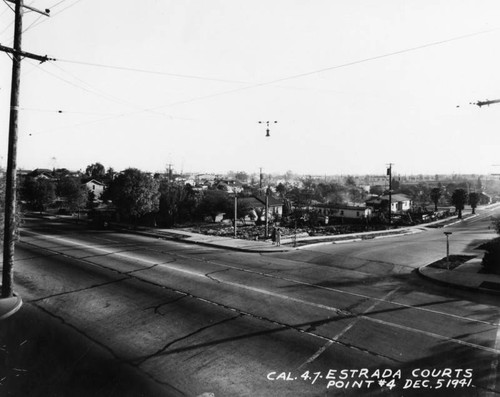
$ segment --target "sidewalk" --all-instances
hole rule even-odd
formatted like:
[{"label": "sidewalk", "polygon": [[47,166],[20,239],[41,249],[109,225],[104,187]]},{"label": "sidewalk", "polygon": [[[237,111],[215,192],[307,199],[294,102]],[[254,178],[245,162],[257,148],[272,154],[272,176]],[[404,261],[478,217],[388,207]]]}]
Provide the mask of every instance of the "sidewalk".
[{"label": "sidewalk", "polygon": [[137,230],[130,230],[131,232],[161,238],[170,239],[193,244],[197,244],[221,248],[246,252],[262,253],[269,252],[284,252],[294,250],[294,247],[273,245],[271,241],[234,239],[236,238],[206,235],[198,233],[177,229],[143,229],[141,228]]},{"label": "sidewalk", "polygon": [[296,240],[301,245],[297,247],[293,246],[294,236],[283,236],[281,239],[281,245],[277,246],[272,243],[270,239],[266,240],[247,240],[230,237],[226,237],[207,235],[180,229],[158,229],[141,227],[137,229],[121,229],[134,233],[160,238],[171,239],[184,242],[234,250],[245,252],[263,253],[270,252],[286,252],[305,248],[312,245],[342,243],[358,241],[365,239],[381,238],[419,233],[426,230],[422,225],[398,229],[355,233],[347,234],[324,236],[298,236]]}]

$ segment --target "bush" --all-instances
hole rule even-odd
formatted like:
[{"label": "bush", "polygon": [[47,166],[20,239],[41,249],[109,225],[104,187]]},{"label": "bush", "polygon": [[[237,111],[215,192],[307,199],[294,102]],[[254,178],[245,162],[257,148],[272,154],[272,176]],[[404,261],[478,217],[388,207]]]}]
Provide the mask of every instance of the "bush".
[{"label": "bush", "polygon": [[486,251],[483,258],[482,263],[483,267],[485,268],[486,272],[494,274],[500,274],[500,238],[496,238],[483,245],[484,246],[480,247]]},{"label": "bush", "polygon": [[493,226],[498,234],[500,234],[500,217],[494,217],[492,220]]}]

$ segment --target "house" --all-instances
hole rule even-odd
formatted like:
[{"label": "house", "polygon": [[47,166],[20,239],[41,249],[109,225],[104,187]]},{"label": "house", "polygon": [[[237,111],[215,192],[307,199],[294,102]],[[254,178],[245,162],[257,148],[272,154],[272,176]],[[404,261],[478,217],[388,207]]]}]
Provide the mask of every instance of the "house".
[{"label": "house", "polygon": [[492,203],[493,202],[493,198],[492,196],[487,194],[484,192],[480,192],[479,195],[480,201],[479,199],[479,204],[483,205],[487,205]]},{"label": "house", "polygon": [[[391,213],[400,213],[409,211],[412,207],[413,202],[409,197],[403,194],[392,194],[390,198],[391,202]],[[388,194],[380,196],[374,197],[370,199],[365,202],[367,207],[371,207],[375,210],[382,210],[388,207],[389,203],[389,195]]]},{"label": "house", "polygon": [[27,176],[36,179],[41,179],[54,180],[53,171],[49,169],[42,169],[38,168],[30,172]]},{"label": "house", "polygon": [[[238,205],[247,206],[249,209],[251,214],[253,214],[254,218],[261,217],[261,220],[265,220],[266,195],[257,195],[259,196],[244,197],[238,199]],[[274,197],[270,195],[267,196],[268,206],[268,217],[277,216],[282,216],[284,203],[283,200]]]},{"label": "house", "polygon": [[105,190],[105,186],[106,185],[101,182],[94,179],[92,179],[83,184],[89,192],[93,192],[95,196],[94,195],[95,199],[99,199],[104,191]]},{"label": "house", "polygon": [[367,219],[371,218],[372,214],[372,208],[364,206],[352,206],[348,205],[328,204],[317,204],[312,206],[313,209],[317,211],[321,215],[325,217],[330,217],[352,219]]},{"label": "house", "polygon": [[216,188],[231,194],[239,193],[243,191],[243,187],[241,183],[241,182],[234,180],[220,180],[216,182]]}]

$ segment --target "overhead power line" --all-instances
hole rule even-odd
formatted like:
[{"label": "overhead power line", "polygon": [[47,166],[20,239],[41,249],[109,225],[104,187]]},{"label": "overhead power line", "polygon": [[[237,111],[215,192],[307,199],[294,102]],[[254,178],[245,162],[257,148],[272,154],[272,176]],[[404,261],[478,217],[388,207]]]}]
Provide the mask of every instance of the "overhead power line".
[{"label": "overhead power line", "polygon": [[356,65],[382,59],[420,50],[431,47],[445,44],[484,34],[491,33],[500,30],[500,28],[493,29],[467,34],[443,40],[433,42],[392,52],[376,56],[369,57],[358,60],[324,68],[280,78],[233,89],[184,100],[153,108],[155,110],[165,107],[183,104],[187,104],[193,102],[217,97],[242,91],[263,87],[291,80],[331,71]]},{"label": "overhead power line", "polygon": [[192,75],[182,74],[162,71],[137,68],[130,67],[126,66],[110,65],[81,61],[62,59],[58,59],[59,62],[63,62],[82,65],[119,70],[136,72],[150,74],[164,75],[169,76],[181,78],[194,79],[210,81],[222,82],[226,83],[249,84],[248,82],[242,81],[225,79],[205,77],[206,76]]},{"label": "overhead power line", "polygon": [[[436,46],[480,35],[494,32],[500,30],[498,28],[462,35],[447,39],[424,44],[388,53],[361,59],[333,66],[271,80],[259,83],[251,84],[245,82],[232,80],[212,78],[200,76],[180,74],[168,72],[142,69],[125,66],[110,65],[94,63],[89,62],[63,59],[51,59],[56,61],[104,68],[108,68],[142,73],[146,73],[171,76],[175,77],[224,82],[229,83],[248,84],[245,86],[223,91],[178,101],[162,105],[139,110],[115,116],[113,117],[122,117],[147,112],[157,111],[162,108],[190,103],[218,97],[243,91],[267,86],[295,79],[348,67],[381,59],[387,58]],[[103,121],[109,118],[101,120]]]}]

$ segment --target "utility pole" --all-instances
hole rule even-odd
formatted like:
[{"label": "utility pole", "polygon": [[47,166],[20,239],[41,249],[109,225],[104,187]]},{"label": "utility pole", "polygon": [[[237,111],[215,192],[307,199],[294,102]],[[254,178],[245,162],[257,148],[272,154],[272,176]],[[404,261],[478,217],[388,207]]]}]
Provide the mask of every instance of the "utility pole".
[{"label": "utility pole", "polygon": [[393,163],[389,163],[388,165],[389,167],[387,170],[387,174],[389,177],[389,225],[391,225],[392,209],[392,167]]},{"label": "utility pole", "polygon": [[41,56],[21,51],[22,37],[22,19],[25,7],[48,17],[49,10],[42,11],[29,7],[24,6],[23,0],[6,0],[15,4],[15,15],[14,38],[13,49],[0,45],[0,51],[2,51],[13,54],[13,58],[11,89],[8,152],[6,179],[5,206],[4,241],[3,252],[2,291],[1,298],[9,298],[13,296],[13,272],[16,226],[16,200],[17,178],[17,147],[18,125],[19,96],[20,86],[21,64],[21,58],[26,57],[38,60],[42,63],[50,59],[46,56]]},{"label": "utility pole", "polygon": [[172,181],[172,165],[174,164],[167,164],[168,168],[168,179],[169,187]]},{"label": "utility pole", "polygon": [[269,207],[269,197],[267,189],[266,188],[265,201],[265,239],[267,239],[269,235],[269,226],[268,221],[269,221],[268,217]]},{"label": "utility pole", "polygon": [[238,200],[236,190],[234,193],[234,237],[236,240],[237,236],[237,208]]}]

